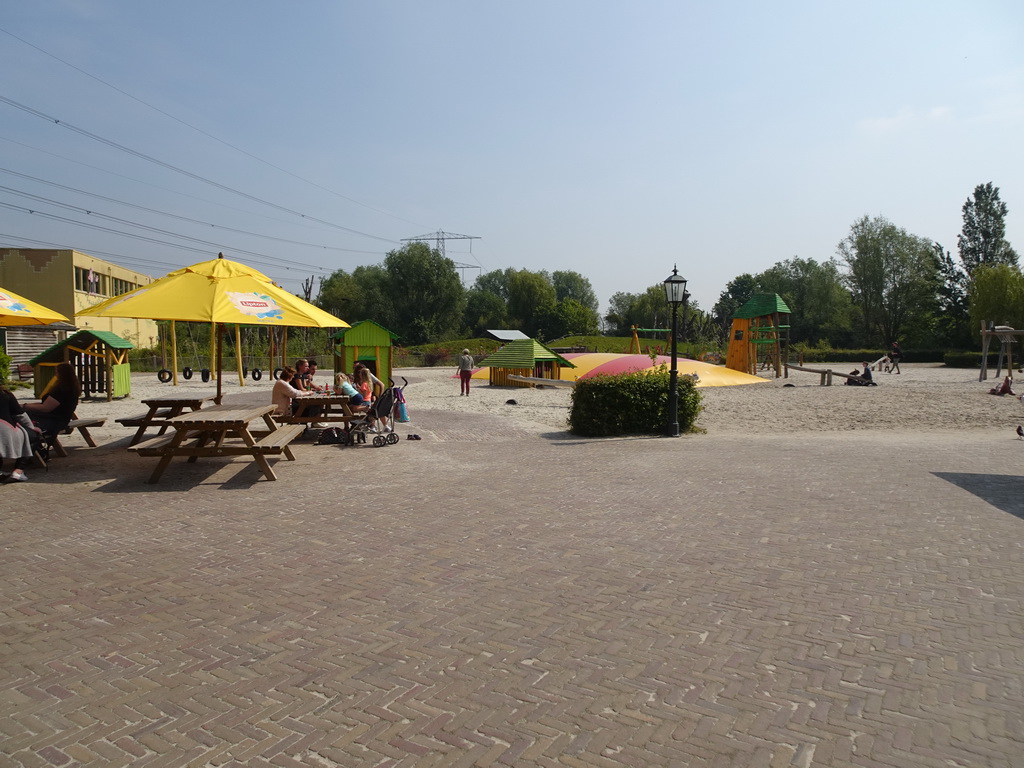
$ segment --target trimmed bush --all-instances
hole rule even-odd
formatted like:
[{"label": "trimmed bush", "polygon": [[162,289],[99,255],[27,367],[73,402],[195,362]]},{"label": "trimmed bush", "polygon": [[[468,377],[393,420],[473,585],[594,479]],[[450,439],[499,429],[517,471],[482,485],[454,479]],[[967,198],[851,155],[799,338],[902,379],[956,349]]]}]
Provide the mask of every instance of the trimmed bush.
[{"label": "trimmed bush", "polygon": [[[670,375],[664,366],[651,373],[633,373],[611,376],[598,376],[578,381],[573,389],[568,420],[571,432],[580,436],[595,437],[635,434],[660,434],[664,432],[668,416],[668,392]],[[690,432],[701,410],[702,398],[691,377],[678,376],[678,415],[681,433]]]},{"label": "trimmed bush", "polygon": [[[982,358],[981,352],[961,351],[951,351],[944,354],[943,362],[947,366],[957,368],[967,368],[980,369]],[[990,353],[988,356],[988,366],[995,368],[998,362],[998,353]],[[1015,361],[1020,361],[1016,354],[1014,357]],[[1004,365],[1006,361],[1004,357]]]},{"label": "trimmed bush", "polygon": [[4,347],[0,347],[0,384],[5,385],[6,386],[10,381],[10,369],[11,357],[7,355]]},{"label": "trimmed bush", "polygon": [[[875,348],[869,349],[858,349],[804,348],[794,345],[790,356],[791,362],[795,362],[801,354],[804,363],[837,362],[846,362],[857,363],[865,361],[873,362],[889,352]],[[944,362],[945,350],[933,349],[909,349],[904,348],[900,363],[935,363]]]}]

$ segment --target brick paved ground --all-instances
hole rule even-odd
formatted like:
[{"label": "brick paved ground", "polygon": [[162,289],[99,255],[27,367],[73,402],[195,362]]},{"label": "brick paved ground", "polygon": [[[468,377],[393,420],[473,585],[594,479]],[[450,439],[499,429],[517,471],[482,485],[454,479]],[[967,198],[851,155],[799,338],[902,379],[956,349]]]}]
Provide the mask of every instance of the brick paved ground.
[{"label": "brick paved ground", "polygon": [[126,454],[125,441],[58,461],[28,484],[4,486],[0,534],[0,764],[16,766],[933,766],[1022,765],[1024,531],[1024,445],[1000,433],[966,433],[954,452],[930,437],[867,434],[583,441],[527,432],[491,417],[419,413],[413,427],[424,439],[387,448],[298,445],[296,463],[277,462],[278,483],[265,482],[252,464],[214,460],[172,464],[158,487],[144,484],[155,460]]}]

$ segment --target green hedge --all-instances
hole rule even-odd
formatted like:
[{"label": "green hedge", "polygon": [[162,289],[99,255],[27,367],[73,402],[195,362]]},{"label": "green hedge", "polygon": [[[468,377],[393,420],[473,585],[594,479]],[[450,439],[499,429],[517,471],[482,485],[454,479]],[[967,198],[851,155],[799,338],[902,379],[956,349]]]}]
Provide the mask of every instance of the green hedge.
[{"label": "green hedge", "polygon": [[[802,352],[802,360],[806,363],[833,362],[844,362],[859,363],[864,361],[872,362],[889,353],[876,348],[861,349],[804,348]],[[924,363],[940,363],[945,361],[946,350],[936,349],[908,349],[904,348],[901,362]],[[800,359],[801,351],[794,347],[790,354],[791,363]]]},{"label": "green hedge", "polygon": [[[950,367],[980,369],[981,365],[982,355],[980,351],[950,351],[944,354],[943,362]],[[988,356],[988,367],[995,368],[998,363],[998,353],[990,353]],[[1013,360],[1019,364],[1022,358],[1015,354]],[[1004,357],[1004,365],[1007,363]]]},{"label": "green hedge", "polygon": [[[578,381],[573,389],[568,420],[571,432],[580,436],[595,437],[634,434],[661,434],[666,430],[670,373],[662,366],[654,373],[634,373],[611,376],[598,376]],[[690,432],[702,407],[702,398],[692,379],[686,376],[678,376],[678,416],[681,433]]]},{"label": "green hedge", "polygon": [[11,357],[7,355],[4,347],[0,346],[0,385],[8,385],[10,381],[10,369]]}]

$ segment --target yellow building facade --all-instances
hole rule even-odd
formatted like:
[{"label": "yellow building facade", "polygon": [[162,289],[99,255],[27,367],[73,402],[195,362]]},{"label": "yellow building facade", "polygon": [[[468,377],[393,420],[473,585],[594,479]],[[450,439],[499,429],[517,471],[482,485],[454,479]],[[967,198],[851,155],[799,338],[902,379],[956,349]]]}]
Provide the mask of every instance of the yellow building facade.
[{"label": "yellow building facade", "polygon": [[158,343],[158,330],[155,321],[120,318],[77,317],[78,312],[103,300],[152,282],[153,278],[75,250],[0,248],[0,285],[25,297],[66,315],[80,329],[112,332],[129,341],[137,347],[155,347]]}]

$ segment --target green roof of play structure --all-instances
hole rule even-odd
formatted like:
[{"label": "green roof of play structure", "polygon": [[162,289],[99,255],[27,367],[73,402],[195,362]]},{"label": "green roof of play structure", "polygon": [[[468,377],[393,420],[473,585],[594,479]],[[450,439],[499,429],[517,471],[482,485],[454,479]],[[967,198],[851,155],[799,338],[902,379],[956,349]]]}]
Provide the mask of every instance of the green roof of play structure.
[{"label": "green roof of play structure", "polygon": [[397,339],[397,335],[372,320],[363,320],[352,324],[350,328],[343,329],[333,335],[335,340],[342,341],[349,346],[361,346],[365,345],[382,346],[390,345],[390,342]]},{"label": "green roof of play structure", "polygon": [[791,310],[778,294],[761,293],[753,295],[733,316],[733,318],[746,319],[767,316],[777,312],[789,314]]},{"label": "green roof of play structure", "polygon": [[46,362],[60,362],[64,359],[62,350],[67,346],[86,347],[94,340],[98,340],[113,349],[131,349],[135,346],[123,338],[111,332],[96,330],[80,330],[63,341],[48,348],[30,360],[31,364]]},{"label": "green roof of play structure", "polygon": [[574,368],[573,364],[538,341],[529,338],[511,341],[483,360],[477,362],[480,367],[505,368],[533,368],[537,362],[554,361],[563,366]]}]

